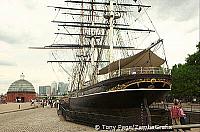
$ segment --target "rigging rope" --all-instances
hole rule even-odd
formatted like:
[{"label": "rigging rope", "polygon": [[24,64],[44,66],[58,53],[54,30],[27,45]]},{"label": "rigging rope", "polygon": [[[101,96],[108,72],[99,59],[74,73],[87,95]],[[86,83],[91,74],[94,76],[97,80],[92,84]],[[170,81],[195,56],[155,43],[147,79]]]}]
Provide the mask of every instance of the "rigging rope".
[{"label": "rigging rope", "polygon": [[52,64],[51,62],[51,67],[57,79],[57,81],[61,81],[60,80],[55,71],[52,65]]},{"label": "rigging rope", "polygon": [[[154,27],[155,31],[159,38],[160,38],[160,36],[157,30],[150,17],[145,9],[144,10],[145,12],[153,27]],[[138,1],[142,4],[141,0]]]},{"label": "rigging rope", "polygon": [[[157,30],[149,16],[147,12],[146,13],[146,9],[145,12],[149,19],[152,24],[153,28],[154,26],[155,31],[159,38],[160,40],[160,36]],[[168,69],[169,67],[167,61],[167,60],[166,56],[163,42],[162,43],[163,47],[162,45],[163,49],[163,53],[165,57],[165,61]],[[138,1],[142,4],[141,0]]]},{"label": "rigging rope", "polygon": [[[71,77],[73,76],[71,75],[70,75],[60,63],[58,63],[61,68]],[[52,51],[52,56],[53,56],[56,61],[57,59]]]},{"label": "rigging rope", "polygon": [[[58,11],[56,15],[53,20],[57,20],[56,19],[60,11],[60,9],[58,9]],[[56,9],[55,10],[56,12]]]}]

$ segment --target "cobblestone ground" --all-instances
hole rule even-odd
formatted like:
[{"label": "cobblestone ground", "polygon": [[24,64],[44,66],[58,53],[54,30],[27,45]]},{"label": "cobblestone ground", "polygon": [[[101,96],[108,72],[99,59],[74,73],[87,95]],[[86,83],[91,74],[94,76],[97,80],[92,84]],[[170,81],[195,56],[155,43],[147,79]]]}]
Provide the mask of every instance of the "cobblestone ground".
[{"label": "cobblestone ground", "polygon": [[[35,106],[33,104],[32,107],[30,102],[26,103],[12,103],[4,104],[0,104],[0,113],[6,112],[19,110],[23,109],[31,108]],[[19,109],[19,105],[20,105],[20,109]],[[36,103],[35,105],[37,105]]]},{"label": "cobblestone ground", "polygon": [[[87,126],[77,124],[70,122],[65,121],[57,115],[56,109],[54,108],[50,108],[46,107],[48,108],[40,108],[22,111],[15,112],[3,114],[0,114],[0,132],[76,132],[80,131],[89,132],[97,132],[95,129]],[[191,132],[200,132],[200,129],[198,128],[194,129],[193,128]]]},{"label": "cobblestone ground", "polygon": [[85,131],[93,132],[97,131],[93,128],[82,125],[77,124],[70,122],[64,121],[57,116],[56,109],[54,108],[39,108],[30,110],[16,112],[10,113],[8,113],[0,115],[0,132],[72,132]]}]

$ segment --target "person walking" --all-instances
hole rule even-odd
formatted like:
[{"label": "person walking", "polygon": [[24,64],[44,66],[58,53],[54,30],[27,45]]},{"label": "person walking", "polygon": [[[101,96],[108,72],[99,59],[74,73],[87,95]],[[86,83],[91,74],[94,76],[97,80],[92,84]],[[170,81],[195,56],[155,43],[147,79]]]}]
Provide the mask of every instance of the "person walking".
[{"label": "person walking", "polygon": [[181,125],[185,125],[186,123],[186,115],[183,110],[183,108],[181,104],[181,102],[179,106],[180,110],[180,119]]},{"label": "person walking", "polygon": [[31,106],[34,104],[34,100],[32,98],[31,101]]},{"label": "person walking", "polygon": [[42,101],[42,108],[43,106],[43,109],[45,104],[43,103],[45,103],[43,99]]},{"label": "person walking", "polygon": [[[174,99],[174,103],[170,110],[170,113],[172,121],[172,125],[181,125],[180,120],[180,111],[181,113],[179,105],[179,100],[178,99]],[[182,128],[181,130],[180,128],[179,131],[183,132]],[[176,132],[175,128],[174,131]]]}]

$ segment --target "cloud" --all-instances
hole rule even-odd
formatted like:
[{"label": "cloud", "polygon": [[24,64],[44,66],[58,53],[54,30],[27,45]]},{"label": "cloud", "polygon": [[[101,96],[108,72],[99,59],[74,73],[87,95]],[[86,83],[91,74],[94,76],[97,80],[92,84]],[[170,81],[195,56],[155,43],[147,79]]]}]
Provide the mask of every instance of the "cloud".
[{"label": "cloud", "polygon": [[12,62],[6,61],[4,61],[0,60],[0,66],[17,66],[17,64]]},{"label": "cloud", "polygon": [[166,20],[164,19],[169,19],[171,18],[175,20],[176,21],[186,21],[195,17],[198,17],[199,1],[197,0],[170,0],[172,1],[166,0],[153,0],[155,1],[150,1],[152,2],[152,6],[155,6],[157,9],[156,13],[157,17]]},{"label": "cloud", "polygon": [[4,25],[4,28],[3,26],[1,27],[0,28],[0,41],[3,41],[10,44],[23,43],[27,41],[27,40],[31,38],[28,34],[29,34],[26,30],[20,29],[22,30],[17,29],[14,27]]},{"label": "cloud", "polygon": [[[3,1],[2,3],[1,1],[0,16],[1,16],[0,19],[0,41],[3,41],[7,43],[13,44],[26,42],[30,37],[31,26],[30,22],[31,14],[27,14],[26,12],[30,12],[23,6],[24,5],[19,3],[21,2],[13,1]],[[10,5],[9,9],[8,6],[8,5]],[[11,3],[13,4],[9,4],[9,2]],[[5,14],[6,11],[6,16]]]},{"label": "cloud", "polygon": [[0,78],[0,94],[5,94],[8,90],[9,87],[13,81],[14,80],[11,80],[7,78]]},{"label": "cloud", "polygon": [[187,33],[191,33],[197,31],[195,30],[199,30],[199,27],[195,27],[191,28],[191,29],[187,31]]},{"label": "cloud", "polygon": [[[31,43],[39,41],[44,40],[47,33],[51,33],[54,34],[51,32],[47,32],[52,28],[49,28],[51,23],[50,24],[50,19],[51,15],[46,13],[49,13],[46,6],[45,2],[40,0],[28,0],[30,1],[24,0],[9,0],[7,1],[1,1],[0,8],[0,17],[0,41],[3,41],[10,44],[24,45],[24,46]],[[5,14],[6,11],[6,16]],[[53,23],[52,26],[53,28]],[[43,30],[40,29],[42,28]]]},{"label": "cloud", "polygon": [[25,7],[32,10],[37,8],[37,6],[39,3],[39,1],[35,0],[27,0],[29,1],[25,0],[22,0],[22,5],[23,3]]}]

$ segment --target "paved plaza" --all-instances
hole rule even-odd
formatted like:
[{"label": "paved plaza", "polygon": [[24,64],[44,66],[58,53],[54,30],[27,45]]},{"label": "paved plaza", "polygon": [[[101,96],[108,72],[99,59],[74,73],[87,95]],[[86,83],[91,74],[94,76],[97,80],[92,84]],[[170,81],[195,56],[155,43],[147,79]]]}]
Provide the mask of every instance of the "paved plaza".
[{"label": "paved plaza", "polygon": [[[97,131],[93,128],[86,126],[65,121],[57,115],[57,111],[56,108],[44,107],[46,108],[39,107],[39,108],[27,110],[17,111],[15,110],[18,110],[18,103],[11,103],[9,104],[0,104],[0,132],[76,132],[80,131],[91,132],[95,132]],[[31,108],[34,106],[30,106],[30,103],[23,103],[25,104],[21,104],[21,109],[26,109]],[[193,130],[190,132],[198,132],[200,131],[199,127],[195,129],[191,129]],[[1,113],[7,111],[12,111],[7,113]]]},{"label": "paved plaza", "polygon": [[93,128],[77,124],[70,122],[65,121],[60,119],[58,115],[57,117],[57,113],[55,108],[41,108],[40,106],[40,108],[22,111],[0,114],[0,132],[75,132],[82,131],[93,132],[97,131]]},{"label": "paved plaza", "polygon": [[12,103],[4,104],[0,104],[0,114],[7,112],[17,111],[27,109],[33,108],[39,104],[36,103],[35,105],[31,105],[30,101],[29,103]]}]

